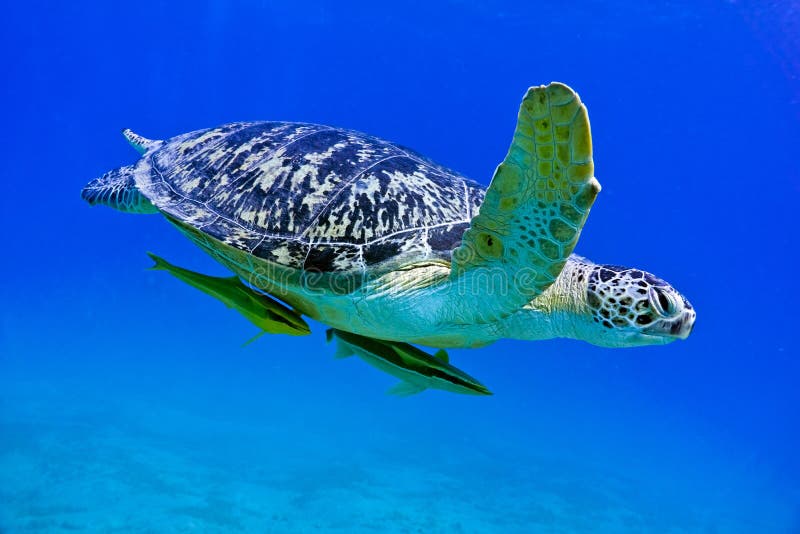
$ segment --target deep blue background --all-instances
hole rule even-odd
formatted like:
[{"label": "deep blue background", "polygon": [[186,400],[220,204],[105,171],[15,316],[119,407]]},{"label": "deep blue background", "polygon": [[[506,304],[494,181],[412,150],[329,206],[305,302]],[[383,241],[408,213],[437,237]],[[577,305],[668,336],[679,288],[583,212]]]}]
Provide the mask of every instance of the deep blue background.
[{"label": "deep blue background", "polygon": [[[0,453],[47,455],[37,421],[88,421],[86,414],[100,409],[93,427],[179,409],[223,423],[271,424],[289,448],[312,441],[320,465],[331,459],[386,450],[396,466],[472,462],[475,451],[484,451],[481,480],[488,484],[532,463],[526,453],[581,469],[588,464],[628,478],[655,502],[674,502],[677,510],[711,510],[691,525],[759,525],[760,531],[786,531],[800,524],[800,370],[797,207],[800,200],[800,16],[796,2],[684,2],[409,2],[405,3],[341,2],[22,2],[5,4],[0,29],[2,139],[0,160],[3,261],[0,267]],[[78,191],[88,180],[137,158],[118,131],[125,126],[154,139],[237,120],[288,120],[318,122],[364,131],[407,145],[485,184],[510,143],[520,98],[528,86],[561,80],[579,91],[592,121],[597,176],[603,188],[576,251],[595,261],[637,266],[665,278],[687,295],[699,313],[691,339],[667,346],[614,351],[565,340],[531,343],[505,341],[478,351],[453,351],[453,361],[495,391],[493,399],[464,398],[432,391],[403,401],[382,395],[393,380],[357,361],[335,362],[317,324],[310,339],[265,338],[244,350],[239,346],[255,332],[239,316],[160,273],[146,272],[148,249],[182,265],[214,273],[224,272],[158,217],[130,216],[82,204]],[[18,489],[7,459],[0,463],[1,492],[17,506],[0,518],[12,528],[30,525],[22,508],[35,495]],[[202,443],[203,454],[216,459],[242,455],[241,444]],[[168,430],[174,439],[194,436],[178,416]],[[453,474],[462,489],[477,482]]]}]

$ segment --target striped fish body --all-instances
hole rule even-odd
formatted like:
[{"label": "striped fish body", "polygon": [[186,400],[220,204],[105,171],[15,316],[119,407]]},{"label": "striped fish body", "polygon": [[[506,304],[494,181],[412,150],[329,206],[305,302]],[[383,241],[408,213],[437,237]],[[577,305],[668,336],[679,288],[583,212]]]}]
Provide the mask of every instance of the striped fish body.
[{"label": "striped fish body", "polygon": [[492,394],[484,385],[474,378],[451,365],[444,351],[440,351],[440,357],[433,356],[407,343],[381,341],[338,330],[328,330],[327,335],[329,341],[335,338],[338,344],[337,357],[341,358],[356,355],[369,364],[401,380],[402,381],[388,392],[401,396],[406,396],[421,392],[427,389],[438,389],[462,394],[479,395],[488,395]]}]

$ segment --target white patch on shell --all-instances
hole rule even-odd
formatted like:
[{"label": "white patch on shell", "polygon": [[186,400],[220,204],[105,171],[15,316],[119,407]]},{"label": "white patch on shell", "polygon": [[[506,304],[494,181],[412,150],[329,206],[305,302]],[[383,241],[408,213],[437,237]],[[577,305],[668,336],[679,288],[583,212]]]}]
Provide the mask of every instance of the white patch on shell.
[{"label": "white patch on shell", "polygon": [[[375,262],[375,256],[421,258],[443,255],[441,238],[435,252],[431,246],[429,228],[452,228],[468,219],[465,209],[471,202],[463,179],[396,146],[370,137],[320,126],[283,123],[242,123],[174,138],[153,154],[155,165],[151,174],[149,161],[144,163],[147,173],[143,190],[154,194],[158,206],[176,218],[246,252],[251,252],[264,243],[258,254],[281,265],[296,266],[310,243],[337,246],[341,250],[331,261],[334,271],[364,267],[365,247],[371,244],[370,261]],[[329,135],[298,145],[298,141],[315,134]],[[230,137],[236,134],[243,140],[232,145]],[[312,146],[320,149],[303,153]]]}]

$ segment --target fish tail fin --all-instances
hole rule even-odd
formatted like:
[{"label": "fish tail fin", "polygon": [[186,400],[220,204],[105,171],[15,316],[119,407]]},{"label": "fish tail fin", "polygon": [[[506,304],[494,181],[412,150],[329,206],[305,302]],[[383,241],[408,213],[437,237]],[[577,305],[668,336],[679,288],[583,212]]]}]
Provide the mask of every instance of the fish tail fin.
[{"label": "fish tail fin", "polygon": [[162,258],[151,252],[147,252],[147,255],[156,263],[147,269],[150,270],[156,270],[171,271],[173,266],[168,262]]}]

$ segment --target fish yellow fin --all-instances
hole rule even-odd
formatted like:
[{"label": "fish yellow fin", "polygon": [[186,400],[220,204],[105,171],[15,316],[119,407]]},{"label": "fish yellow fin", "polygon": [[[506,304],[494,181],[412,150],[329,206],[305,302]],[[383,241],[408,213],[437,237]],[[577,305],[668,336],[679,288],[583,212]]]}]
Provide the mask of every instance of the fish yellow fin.
[{"label": "fish yellow fin", "polygon": [[336,351],[334,355],[334,359],[341,359],[349,357],[355,355],[355,352],[351,345],[345,342],[340,338],[336,336],[334,329],[328,329],[326,332],[326,341],[329,342],[336,340]]},{"label": "fish yellow fin", "polygon": [[417,394],[425,390],[426,388],[412,383],[403,381],[404,382],[400,382],[388,390],[387,393],[393,395],[401,397],[407,397],[412,395]]},{"label": "fish yellow fin", "polygon": [[254,336],[252,337],[248,340],[242,345],[243,348],[251,344],[261,337],[269,332],[265,330],[262,330]]}]

